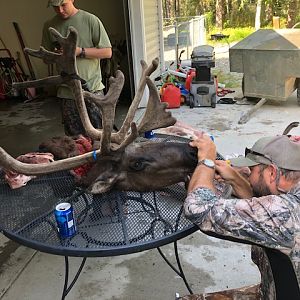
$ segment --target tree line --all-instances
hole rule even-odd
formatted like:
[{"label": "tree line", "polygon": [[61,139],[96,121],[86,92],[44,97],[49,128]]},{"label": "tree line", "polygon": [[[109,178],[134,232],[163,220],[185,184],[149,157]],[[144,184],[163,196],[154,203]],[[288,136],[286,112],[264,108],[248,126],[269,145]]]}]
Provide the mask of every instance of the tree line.
[{"label": "tree line", "polygon": [[271,26],[273,21],[274,16],[279,18],[281,27],[291,28],[300,21],[300,14],[298,10],[300,7],[300,0],[163,0],[163,13],[164,19],[171,21],[177,18],[182,18],[199,15],[206,15],[207,25],[221,29],[231,27],[253,27],[257,28]]}]

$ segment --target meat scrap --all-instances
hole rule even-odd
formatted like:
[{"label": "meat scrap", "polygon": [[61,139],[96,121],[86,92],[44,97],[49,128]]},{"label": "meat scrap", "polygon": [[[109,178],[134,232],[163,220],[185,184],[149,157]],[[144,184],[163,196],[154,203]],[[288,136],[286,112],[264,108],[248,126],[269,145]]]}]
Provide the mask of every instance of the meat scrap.
[{"label": "meat scrap", "polygon": [[[91,139],[87,137],[80,135],[75,140],[76,147],[79,154],[83,154],[89,152],[93,150],[93,147]],[[78,180],[83,176],[87,174],[87,173],[91,168],[93,164],[91,163],[87,163],[85,164],[80,166],[70,171],[71,174]]]},{"label": "meat scrap", "polygon": [[[33,152],[18,156],[16,159],[21,162],[26,163],[35,164],[46,163],[50,163],[54,161],[54,155],[50,153],[46,153]],[[11,189],[16,189],[26,185],[28,181],[29,181],[37,176],[29,176],[12,171],[4,170],[5,176],[4,175],[5,180],[9,185]]]},{"label": "meat scrap", "polygon": [[193,138],[201,137],[205,132],[201,130],[196,129],[182,122],[178,121],[173,125],[165,128],[161,128],[155,131],[158,133],[183,137],[190,139],[195,139]]},{"label": "meat scrap", "polygon": [[300,143],[300,136],[296,136],[292,135],[291,137],[290,135],[290,138],[293,142]]},{"label": "meat scrap", "polygon": [[[49,152],[54,155],[55,160],[59,160],[84,154],[89,152],[93,150],[93,144],[91,138],[82,135],[74,136],[73,137],[65,136],[53,137],[43,142],[39,146],[39,150]],[[76,179],[80,179],[83,176],[89,171],[92,166],[92,163],[86,163],[70,171],[70,172]]]}]

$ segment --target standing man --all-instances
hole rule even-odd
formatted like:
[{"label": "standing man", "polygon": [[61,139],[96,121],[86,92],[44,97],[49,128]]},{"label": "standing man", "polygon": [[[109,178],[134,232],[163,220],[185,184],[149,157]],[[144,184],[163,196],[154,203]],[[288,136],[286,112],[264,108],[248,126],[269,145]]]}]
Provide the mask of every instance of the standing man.
[{"label": "standing man", "polygon": [[[189,183],[188,194],[184,204],[185,216],[198,225],[203,232],[212,232],[221,237],[234,238],[241,241],[245,241],[271,249],[275,249],[285,255],[291,263],[294,271],[297,290],[297,297],[293,294],[290,298],[287,294],[283,298],[277,295],[277,299],[300,299],[300,190],[300,143],[295,142],[286,135],[260,138],[251,149],[246,148],[245,156],[231,160],[231,164],[238,167],[250,167],[249,182],[233,168],[224,161],[216,161],[216,147],[209,137],[204,135],[198,139],[191,142],[191,146],[198,148],[198,164]],[[216,195],[213,181],[216,176],[224,180],[231,185],[237,198],[233,199],[223,199]],[[287,281],[293,281],[290,276]]]},{"label": "standing man", "polygon": [[[92,14],[82,10],[78,9],[74,6],[74,0],[48,0],[48,6],[52,6],[56,14],[53,18],[45,22],[43,29],[42,46],[51,51],[60,51],[60,47],[55,39],[50,34],[49,27],[54,27],[62,36],[67,36],[69,27],[72,26],[78,31],[78,37],[76,51],[76,60],[79,76],[86,81],[84,88],[91,92],[98,94],[103,94],[104,86],[102,82],[100,63],[101,59],[111,58],[112,54],[111,44],[109,38],[103,25],[99,18]],[[84,134],[85,132],[76,107],[72,92],[67,85],[62,84],[58,89],[57,96],[62,99],[62,108],[64,128],[67,135],[73,135]],[[99,109],[94,103],[86,102],[88,112],[91,122],[95,128],[101,128],[101,114]]]}]

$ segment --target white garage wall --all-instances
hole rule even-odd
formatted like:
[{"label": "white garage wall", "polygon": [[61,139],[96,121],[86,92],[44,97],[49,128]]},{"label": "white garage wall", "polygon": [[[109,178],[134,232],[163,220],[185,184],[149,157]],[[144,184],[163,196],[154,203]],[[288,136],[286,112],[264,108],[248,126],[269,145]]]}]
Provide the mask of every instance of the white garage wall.
[{"label": "white garage wall", "polygon": [[162,17],[161,0],[144,0],[144,23],[145,33],[146,55],[146,61],[150,62],[153,58],[158,57],[161,61],[163,58],[163,49],[162,26]]},{"label": "white garage wall", "polygon": [[[163,63],[163,48],[162,25],[162,15],[161,0],[129,0],[129,10],[130,24],[132,47],[133,66],[134,74],[135,88],[137,87],[141,73],[140,60],[142,59],[149,63],[155,58],[158,57],[162,63],[157,70],[152,76],[152,78],[156,77],[161,71],[161,66]],[[146,106],[148,95],[148,90],[146,89],[140,106],[142,107]]]}]

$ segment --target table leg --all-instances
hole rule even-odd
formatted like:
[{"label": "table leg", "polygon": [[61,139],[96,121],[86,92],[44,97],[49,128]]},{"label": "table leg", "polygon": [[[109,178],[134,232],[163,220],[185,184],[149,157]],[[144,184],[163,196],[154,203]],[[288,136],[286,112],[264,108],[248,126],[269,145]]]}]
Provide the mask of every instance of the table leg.
[{"label": "table leg", "polygon": [[176,241],[172,244],[174,244],[174,248],[176,260],[178,268],[178,270],[173,266],[165,256],[159,247],[158,248],[157,247],[158,251],[167,264],[174,270],[176,274],[182,278],[190,294],[193,294],[193,292],[190,287],[186,279],[185,275],[181,266],[181,265],[178,253],[177,241]]},{"label": "table leg", "polygon": [[62,300],[64,300],[76,282],[84,266],[86,261],[86,257],[83,258],[81,263],[76,274],[75,274],[74,278],[68,287],[69,275],[69,263],[68,256],[65,256],[65,279],[63,291],[62,296]]}]

